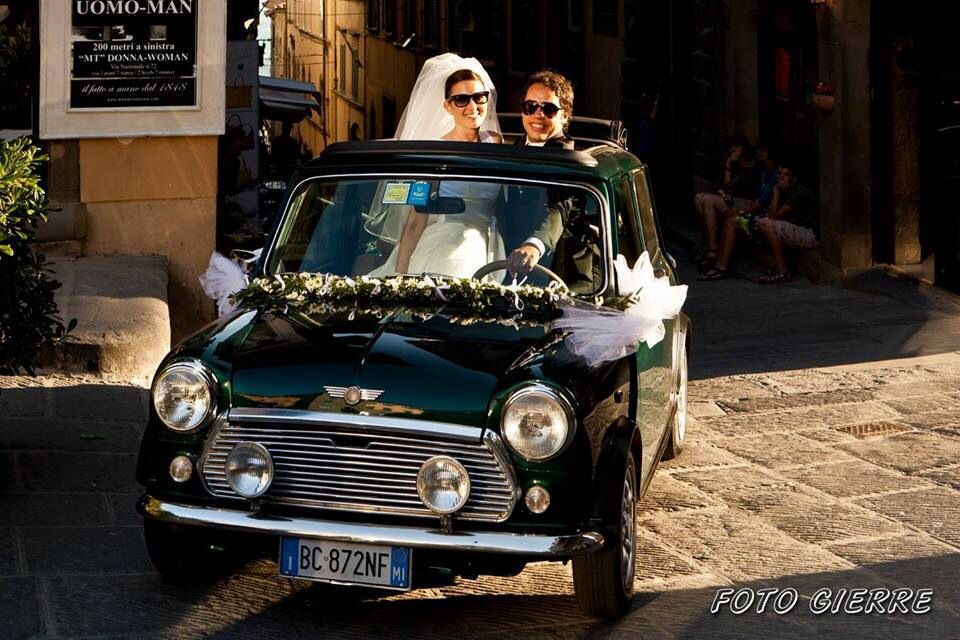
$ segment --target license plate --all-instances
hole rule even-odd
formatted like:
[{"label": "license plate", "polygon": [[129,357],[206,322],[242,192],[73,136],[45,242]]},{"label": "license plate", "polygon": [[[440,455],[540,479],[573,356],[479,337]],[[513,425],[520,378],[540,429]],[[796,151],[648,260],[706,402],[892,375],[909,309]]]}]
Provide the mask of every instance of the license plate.
[{"label": "license plate", "polygon": [[359,585],[409,591],[412,553],[410,548],[402,547],[284,537],[281,541],[279,565],[281,575],[349,585]]}]

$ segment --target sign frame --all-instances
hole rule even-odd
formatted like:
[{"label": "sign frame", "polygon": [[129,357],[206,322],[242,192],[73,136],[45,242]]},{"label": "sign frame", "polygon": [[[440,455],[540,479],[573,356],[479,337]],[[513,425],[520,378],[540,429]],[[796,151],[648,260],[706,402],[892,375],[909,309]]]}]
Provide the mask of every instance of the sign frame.
[{"label": "sign frame", "polygon": [[70,108],[70,85],[72,78],[72,20],[73,0],[49,0],[41,3],[40,38],[41,46],[40,119],[39,133],[42,139],[111,138],[130,138],[154,136],[187,136],[222,135],[225,128],[226,18],[226,0],[194,0],[197,26],[196,43],[196,104],[189,106],[150,106],[91,108]]}]

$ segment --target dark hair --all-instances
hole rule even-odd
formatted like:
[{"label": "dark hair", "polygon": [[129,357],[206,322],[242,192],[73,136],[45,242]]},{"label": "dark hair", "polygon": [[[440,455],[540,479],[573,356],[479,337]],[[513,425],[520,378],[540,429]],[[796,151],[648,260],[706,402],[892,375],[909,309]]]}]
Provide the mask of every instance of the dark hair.
[{"label": "dark hair", "polygon": [[565,133],[573,116],[574,92],[572,85],[568,79],[561,74],[548,70],[541,70],[531,75],[527,80],[521,92],[524,99],[530,87],[536,84],[541,84],[552,90],[557,96],[559,100],[566,117],[564,128]]},{"label": "dark hair", "polygon": [[799,158],[786,154],[781,158],[779,160],[779,168],[789,170],[793,175],[793,176],[798,178],[802,173],[798,159]]},{"label": "dark hair", "polygon": [[461,69],[448,76],[445,83],[445,90],[444,94],[445,98],[449,98],[451,90],[457,83],[465,81],[477,81],[483,83],[482,79],[475,71],[468,69]]}]

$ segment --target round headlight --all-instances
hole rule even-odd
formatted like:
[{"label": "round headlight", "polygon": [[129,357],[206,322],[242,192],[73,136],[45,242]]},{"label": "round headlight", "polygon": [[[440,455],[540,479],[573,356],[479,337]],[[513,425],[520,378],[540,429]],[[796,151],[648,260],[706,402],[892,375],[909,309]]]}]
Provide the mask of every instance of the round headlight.
[{"label": "round headlight", "polygon": [[267,491],[273,480],[274,470],[272,458],[268,450],[260,444],[251,442],[239,442],[228,454],[225,464],[225,473],[228,484],[236,493],[245,498],[257,498]]},{"label": "round headlight", "polygon": [[555,455],[564,447],[570,433],[572,416],[572,409],[568,403],[552,389],[542,385],[534,385],[515,392],[507,401],[504,407],[501,423],[503,435],[511,447],[522,457],[531,461],[543,461]]},{"label": "round headlight", "polygon": [[455,459],[445,456],[436,456],[426,461],[421,467],[417,477],[417,491],[422,502],[430,509],[439,515],[448,515],[461,509],[468,500],[471,487],[469,476],[465,468]]},{"label": "round headlight", "polygon": [[169,366],[158,375],[153,386],[152,397],[156,412],[161,421],[172,430],[182,432],[192,431],[204,425],[215,409],[216,399],[216,384],[212,374],[198,362],[181,362]]}]

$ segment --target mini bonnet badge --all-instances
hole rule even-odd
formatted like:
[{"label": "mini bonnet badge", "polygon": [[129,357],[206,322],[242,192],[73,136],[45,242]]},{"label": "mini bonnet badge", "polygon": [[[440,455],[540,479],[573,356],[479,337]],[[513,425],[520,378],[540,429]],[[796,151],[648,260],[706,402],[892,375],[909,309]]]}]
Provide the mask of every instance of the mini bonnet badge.
[{"label": "mini bonnet badge", "polygon": [[384,390],[377,390],[365,389],[355,386],[346,387],[326,386],[324,388],[327,394],[332,398],[338,398],[343,399],[346,404],[350,406],[355,406],[362,401],[372,401],[378,399]]}]

